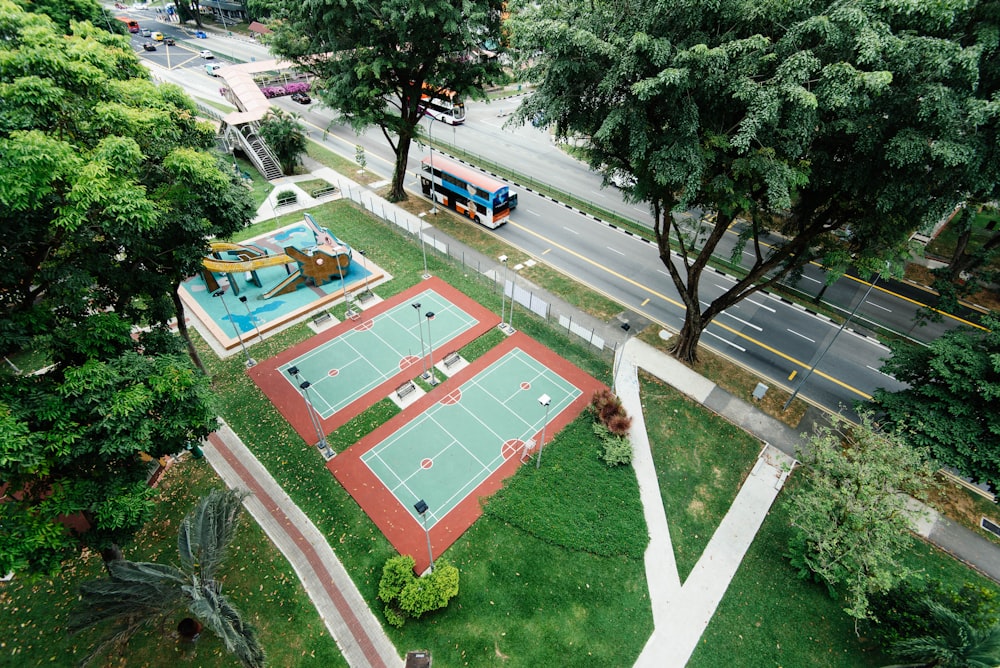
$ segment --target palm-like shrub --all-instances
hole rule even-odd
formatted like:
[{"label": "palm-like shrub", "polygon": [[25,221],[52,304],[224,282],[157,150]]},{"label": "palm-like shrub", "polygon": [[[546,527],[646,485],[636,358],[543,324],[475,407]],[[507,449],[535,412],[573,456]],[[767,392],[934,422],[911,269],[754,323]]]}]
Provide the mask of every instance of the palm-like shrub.
[{"label": "palm-like shrub", "polygon": [[80,586],[81,598],[71,617],[69,628],[74,633],[110,622],[112,628],[85,661],[91,660],[111,643],[126,643],[139,629],[148,624],[163,624],[186,608],[189,613],[222,639],[227,649],[247,667],[264,666],[265,654],[257,639],[255,628],[244,621],[239,611],[222,592],[218,574],[225,561],[228,546],[235,535],[245,493],[229,490],[212,490],[180,524],[178,539],[180,567],[155,563],[115,560],[108,563],[110,578],[86,582]]},{"label": "palm-like shrub", "polygon": [[994,668],[1000,664],[1000,624],[986,630],[975,627],[959,614],[935,601],[927,600],[926,605],[937,631],[924,636],[911,638],[897,642],[891,648],[892,654],[901,658],[919,661],[905,666],[916,668],[924,667],[957,668]]}]

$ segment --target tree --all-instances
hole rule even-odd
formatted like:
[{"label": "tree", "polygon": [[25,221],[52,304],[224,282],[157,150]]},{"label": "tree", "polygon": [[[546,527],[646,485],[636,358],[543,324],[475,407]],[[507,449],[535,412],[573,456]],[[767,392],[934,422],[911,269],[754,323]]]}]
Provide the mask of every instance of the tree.
[{"label": "tree", "polygon": [[200,30],[203,26],[201,16],[200,0],[173,0],[180,22],[183,23],[193,20]]},{"label": "tree", "polygon": [[893,645],[889,652],[900,658],[915,660],[919,662],[890,668],[994,668],[1000,664],[1000,623],[986,630],[975,627],[960,615],[947,607],[934,601],[926,600],[925,605],[937,631],[928,635],[905,639]]},{"label": "tree", "polygon": [[906,509],[906,494],[920,495],[929,483],[932,469],[922,452],[907,445],[898,435],[880,430],[870,414],[862,413],[859,425],[851,428],[843,418],[835,415],[832,429],[825,426],[810,438],[805,451],[798,454],[807,483],[791,500],[791,516],[793,531],[789,554],[792,563],[803,577],[816,576],[846,602],[845,611],[857,620],[869,616],[868,598],[870,594],[888,591],[894,584],[907,577],[908,571],[899,558],[909,542],[910,517]]},{"label": "tree", "polygon": [[306,152],[307,142],[303,127],[299,121],[301,117],[297,114],[285,112],[279,109],[272,108],[265,116],[260,125],[260,133],[279,160],[283,171],[287,174],[293,174],[297,164],[301,164],[301,155]]},{"label": "tree", "polygon": [[874,394],[873,404],[886,415],[886,422],[899,428],[910,445],[929,449],[937,461],[996,491],[1000,485],[1000,416],[996,409],[1000,394],[1000,319],[992,315],[983,320],[986,331],[960,328],[950,331],[926,346],[912,346],[899,342],[890,343],[892,354],[881,367],[883,371],[909,387],[895,392],[878,389]]},{"label": "tree", "polygon": [[426,87],[431,91],[448,89],[468,98],[483,96],[482,86],[495,80],[501,69],[496,57],[484,57],[481,45],[487,42],[500,43],[501,18],[504,6],[503,0],[472,0],[462,3],[438,0],[414,3],[409,0],[388,0],[377,3],[355,0],[319,0],[307,4],[296,0],[259,0],[249,3],[255,13],[268,13],[274,18],[271,50],[319,78],[318,95],[330,108],[338,109],[356,130],[378,125],[396,156],[389,199],[394,202],[407,198],[403,185],[411,140],[418,135],[417,125],[424,114],[425,103],[420,98]]},{"label": "tree", "polygon": [[382,577],[379,583],[378,598],[386,604],[384,611],[387,620],[392,626],[402,627],[407,617],[420,618],[424,613],[446,607],[448,603],[459,591],[459,569],[440,559],[432,572],[419,578],[415,577],[413,571],[416,562],[410,555],[398,555],[391,558],[384,564]]},{"label": "tree", "polygon": [[255,628],[244,620],[240,612],[222,592],[222,583],[218,578],[226,559],[228,546],[235,534],[246,494],[232,490],[212,490],[181,523],[177,537],[181,568],[156,563],[115,560],[108,562],[110,576],[106,579],[85,582],[80,586],[81,597],[71,617],[69,629],[75,633],[110,622],[115,626],[87,659],[91,659],[111,643],[126,643],[142,626],[165,622],[184,608],[219,637],[244,666],[256,667],[265,665],[265,653],[258,641]]},{"label": "tree", "polygon": [[[24,12],[8,0],[0,0],[0,56],[5,64],[0,73],[0,172],[0,220],[6,235],[0,251],[0,348],[6,356],[27,350],[39,359],[33,374],[0,376],[0,474],[6,497],[0,505],[0,568],[25,575],[51,573],[84,542],[98,549],[127,541],[148,516],[153,494],[146,485],[149,464],[141,457],[170,455],[216,428],[206,377],[191,365],[168,325],[173,316],[181,332],[187,332],[176,289],[182,279],[197,271],[211,235],[225,236],[245,225],[254,207],[248,195],[218,158],[205,152],[215,137],[210,125],[197,121],[193,105],[176,86],[154,86],[125,38],[75,22],[70,35],[61,34],[48,17]],[[92,529],[81,537],[54,519],[82,512]]]},{"label": "tree", "polygon": [[[864,274],[882,270],[922,221],[935,220],[960,202],[973,182],[980,191],[996,192],[995,172],[978,151],[992,135],[976,131],[991,122],[992,91],[979,89],[976,73],[990,52],[961,30],[972,20],[954,6],[938,5],[916,14],[892,3],[749,3],[744,1],[659,3],[642,0],[624,5],[571,2],[526,3],[515,14],[513,37],[538,88],[520,107],[514,119],[553,122],[562,136],[586,137],[585,152],[591,165],[612,174],[634,175],[626,197],[650,204],[660,256],[687,310],[673,353],[682,360],[694,361],[701,332],[724,309],[817,261],[837,272],[854,262]],[[703,308],[699,295],[700,278],[716,248],[735,223],[739,241],[731,259],[736,262],[747,248],[754,262],[730,289]]]}]

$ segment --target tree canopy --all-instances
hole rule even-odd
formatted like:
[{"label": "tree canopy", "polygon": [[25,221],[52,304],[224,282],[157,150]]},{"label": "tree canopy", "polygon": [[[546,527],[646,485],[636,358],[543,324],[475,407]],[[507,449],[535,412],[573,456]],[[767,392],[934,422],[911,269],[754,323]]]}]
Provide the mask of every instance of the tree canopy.
[{"label": "tree canopy", "polygon": [[997,408],[1000,397],[1000,318],[990,317],[984,320],[987,331],[962,328],[950,331],[927,346],[912,346],[902,342],[891,342],[892,354],[881,367],[883,371],[909,386],[893,393],[880,389],[875,392],[873,402],[886,416],[886,421],[901,429],[910,443],[929,449],[937,461],[980,483],[987,484],[995,493],[1000,487],[1000,413]]},{"label": "tree canopy", "polygon": [[188,441],[206,436],[215,426],[205,377],[193,367],[169,326],[172,318],[185,330],[177,288],[182,279],[196,272],[212,235],[225,237],[247,223],[254,205],[221,160],[206,152],[215,139],[210,125],[197,121],[193,104],[175,85],[154,86],[125,38],[80,22],[67,35],[45,15],[24,12],[10,0],[0,0],[0,99],[0,222],[5,236],[0,248],[0,350],[9,358],[28,357],[24,375],[7,368],[0,377],[0,479],[5,495],[0,507],[0,571],[51,572],[79,546],[79,537],[52,520],[81,512],[94,528],[83,539],[95,546],[125,541],[144,521],[152,496],[145,484],[149,466],[140,453],[155,458],[180,451]]},{"label": "tree canopy", "polygon": [[[624,5],[574,2],[527,3],[515,10],[512,37],[538,87],[517,112],[517,120],[541,119],[554,124],[562,136],[584,137],[589,163],[609,175],[627,173],[636,177],[626,196],[650,204],[661,258],[686,306],[685,322],[674,352],[680,359],[693,360],[701,332],[723,309],[797,271],[807,262],[818,261],[837,272],[853,261],[864,273],[882,270],[916,228],[948,212],[972,190],[996,193],[996,172],[982,148],[991,140],[997,103],[978,73],[996,50],[995,20],[976,15],[977,3],[935,3],[914,11],[910,2],[824,2],[762,3],[743,0],[661,3],[642,0]],[[700,276],[720,241],[730,231],[740,236],[733,258],[748,250],[754,263],[728,291],[703,308],[699,296]],[[705,225],[707,239],[697,233]]]},{"label": "tree canopy", "polygon": [[500,65],[495,57],[484,57],[483,46],[488,43],[495,49],[501,42],[500,26],[504,3],[500,0],[471,0],[461,3],[439,0],[416,3],[406,0],[386,0],[377,4],[358,0],[321,0],[305,3],[295,0],[258,0],[250,3],[255,12],[268,12],[275,19],[270,44],[272,51],[319,77],[315,90],[322,101],[342,114],[356,130],[374,125],[380,128],[396,156],[390,199],[396,201],[406,198],[403,186],[410,143],[416,137],[425,106],[421,99],[425,84],[432,91],[447,89],[466,97],[483,96],[482,87],[500,75]]}]

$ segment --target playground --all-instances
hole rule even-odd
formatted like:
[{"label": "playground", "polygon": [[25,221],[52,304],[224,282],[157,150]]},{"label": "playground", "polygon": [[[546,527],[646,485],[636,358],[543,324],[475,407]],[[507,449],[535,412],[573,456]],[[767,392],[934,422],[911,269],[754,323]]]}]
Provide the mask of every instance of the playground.
[{"label": "playground", "polygon": [[233,350],[241,344],[252,345],[266,333],[284,327],[310,314],[368,290],[386,278],[382,271],[325,228],[318,226],[310,214],[305,213],[302,221],[240,243],[213,242],[199,275],[188,279],[181,284],[180,294],[186,310],[203,324],[209,335],[224,350]]},{"label": "playground", "polygon": [[[480,499],[493,493],[522,465],[544,454],[543,433],[546,443],[586,408],[593,393],[602,386],[598,381],[524,334],[516,333],[343,453],[326,462],[332,472],[400,553],[414,556],[418,573],[430,565],[425,541],[430,539],[435,555],[443,552],[481,516]],[[414,510],[417,501],[424,501],[428,507],[423,517]]]}]

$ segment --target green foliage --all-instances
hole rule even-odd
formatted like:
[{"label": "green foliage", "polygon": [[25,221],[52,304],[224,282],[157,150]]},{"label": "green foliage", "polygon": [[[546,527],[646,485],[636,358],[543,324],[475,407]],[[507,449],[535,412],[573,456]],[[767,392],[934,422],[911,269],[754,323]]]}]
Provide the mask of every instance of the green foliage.
[{"label": "green foliage", "polygon": [[110,622],[114,626],[91,657],[110,643],[124,643],[144,625],[164,622],[184,607],[222,640],[228,650],[249,668],[264,666],[265,654],[257,639],[256,629],[244,621],[241,614],[221,591],[223,586],[217,578],[217,571],[223,565],[226,548],[234,537],[245,493],[232,490],[213,490],[184,519],[177,537],[182,568],[150,562],[134,562],[122,559],[108,562],[109,578],[83,583],[80,588],[81,598],[70,620],[69,630],[75,633]]},{"label": "green foliage", "polygon": [[594,422],[592,428],[601,443],[602,448],[599,457],[609,467],[631,464],[633,453],[631,443],[628,437],[612,433],[608,427],[603,422]]},{"label": "green foliage", "polygon": [[931,618],[934,630],[928,635],[907,638],[896,643],[891,648],[891,652],[900,658],[916,660],[944,668],[994,668],[1000,664],[1000,624],[984,630],[973,626],[958,613],[935,601],[925,600],[924,605]]},{"label": "green foliage", "polygon": [[446,607],[449,601],[459,593],[459,570],[442,559],[437,562],[432,572],[418,578],[412,573],[416,562],[410,555],[398,555],[387,560],[383,568],[383,574],[378,586],[378,598],[386,604],[385,615],[387,621],[391,626],[401,627],[408,617],[419,618],[425,613]]},{"label": "green foliage", "polygon": [[271,108],[260,123],[260,133],[277,158],[285,174],[293,174],[297,165],[301,163],[301,156],[306,153],[307,139],[298,114],[285,112],[281,109]]},{"label": "green foliage", "polygon": [[916,447],[928,448],[939,463],[956,469],[963,475],[996,489],[1000,484],[1000,416],[996,408],[1000,395],[1000,319],[991,316],[983,319],[988,331],[975,331],[964,328],[949,331],[925,347],[909,346],[902,342],[891,343],[892,355],[881,369],[909,387],[895,393],[880,389],[875,392],[874,404],[887,415],[887,421],[900,429],[908,442]]},{"label": "green foliage", "polygon": [[605,388],[595,392],[590,405],[595,418],[593,430],[602,445],[601,458],[609,467],[629,464],[632,459],[632,447],[628,436],[628,432],[631,426],[631,419],[627,414],[620,400],[610,389]]},{"label": "green foliage", "polygon": [[[296,62],[319,77],[318,95],[332,108],[340,111],[347,122],[358,130],[373,125],[381,127],[396,155],[390,200],[406,199],[403,182],[411,140],[418,135],[418,124],[423,117],[425,104],[421,100],[424,83],[434,89],[450,89],[462,96],[481,95],[481,86],[494,80],[500,71],[498,59],[473,57],[487,40],[499,45],[503,3],[498,0],[471,0],[460,5],[444,0],[428,0],[417,9],[407,0],[387,0],[376,5],[356,0],[343,1],[325,0],[306,5],[296,0],[271,0],[263,2],[277,21],[271,25],[276,31],[269,39],[272,52]],[[337,58],[315,59],[318,53],[339,53]]]},{"label": "green foliage", "polygon": [[909,516],[906,507],[906,494],[919,496],[929,483],[932,471],[923,453],[910,447],[896,434],[881,431],[869,414],[862,414],[860,424],[850,430],[846,421],[838,416],[833,421],[833,429],[825,427],[809,439],[807,450],[799,455],[808,484],[792,500],[792,520],[796,529],[789,544],[789,558],[802,577],[816,576],[846,602],[845,612],[859,620],[870,616],[869,595],[886,591],[910,574],[900,563],[900,554],[908,542]]}]

